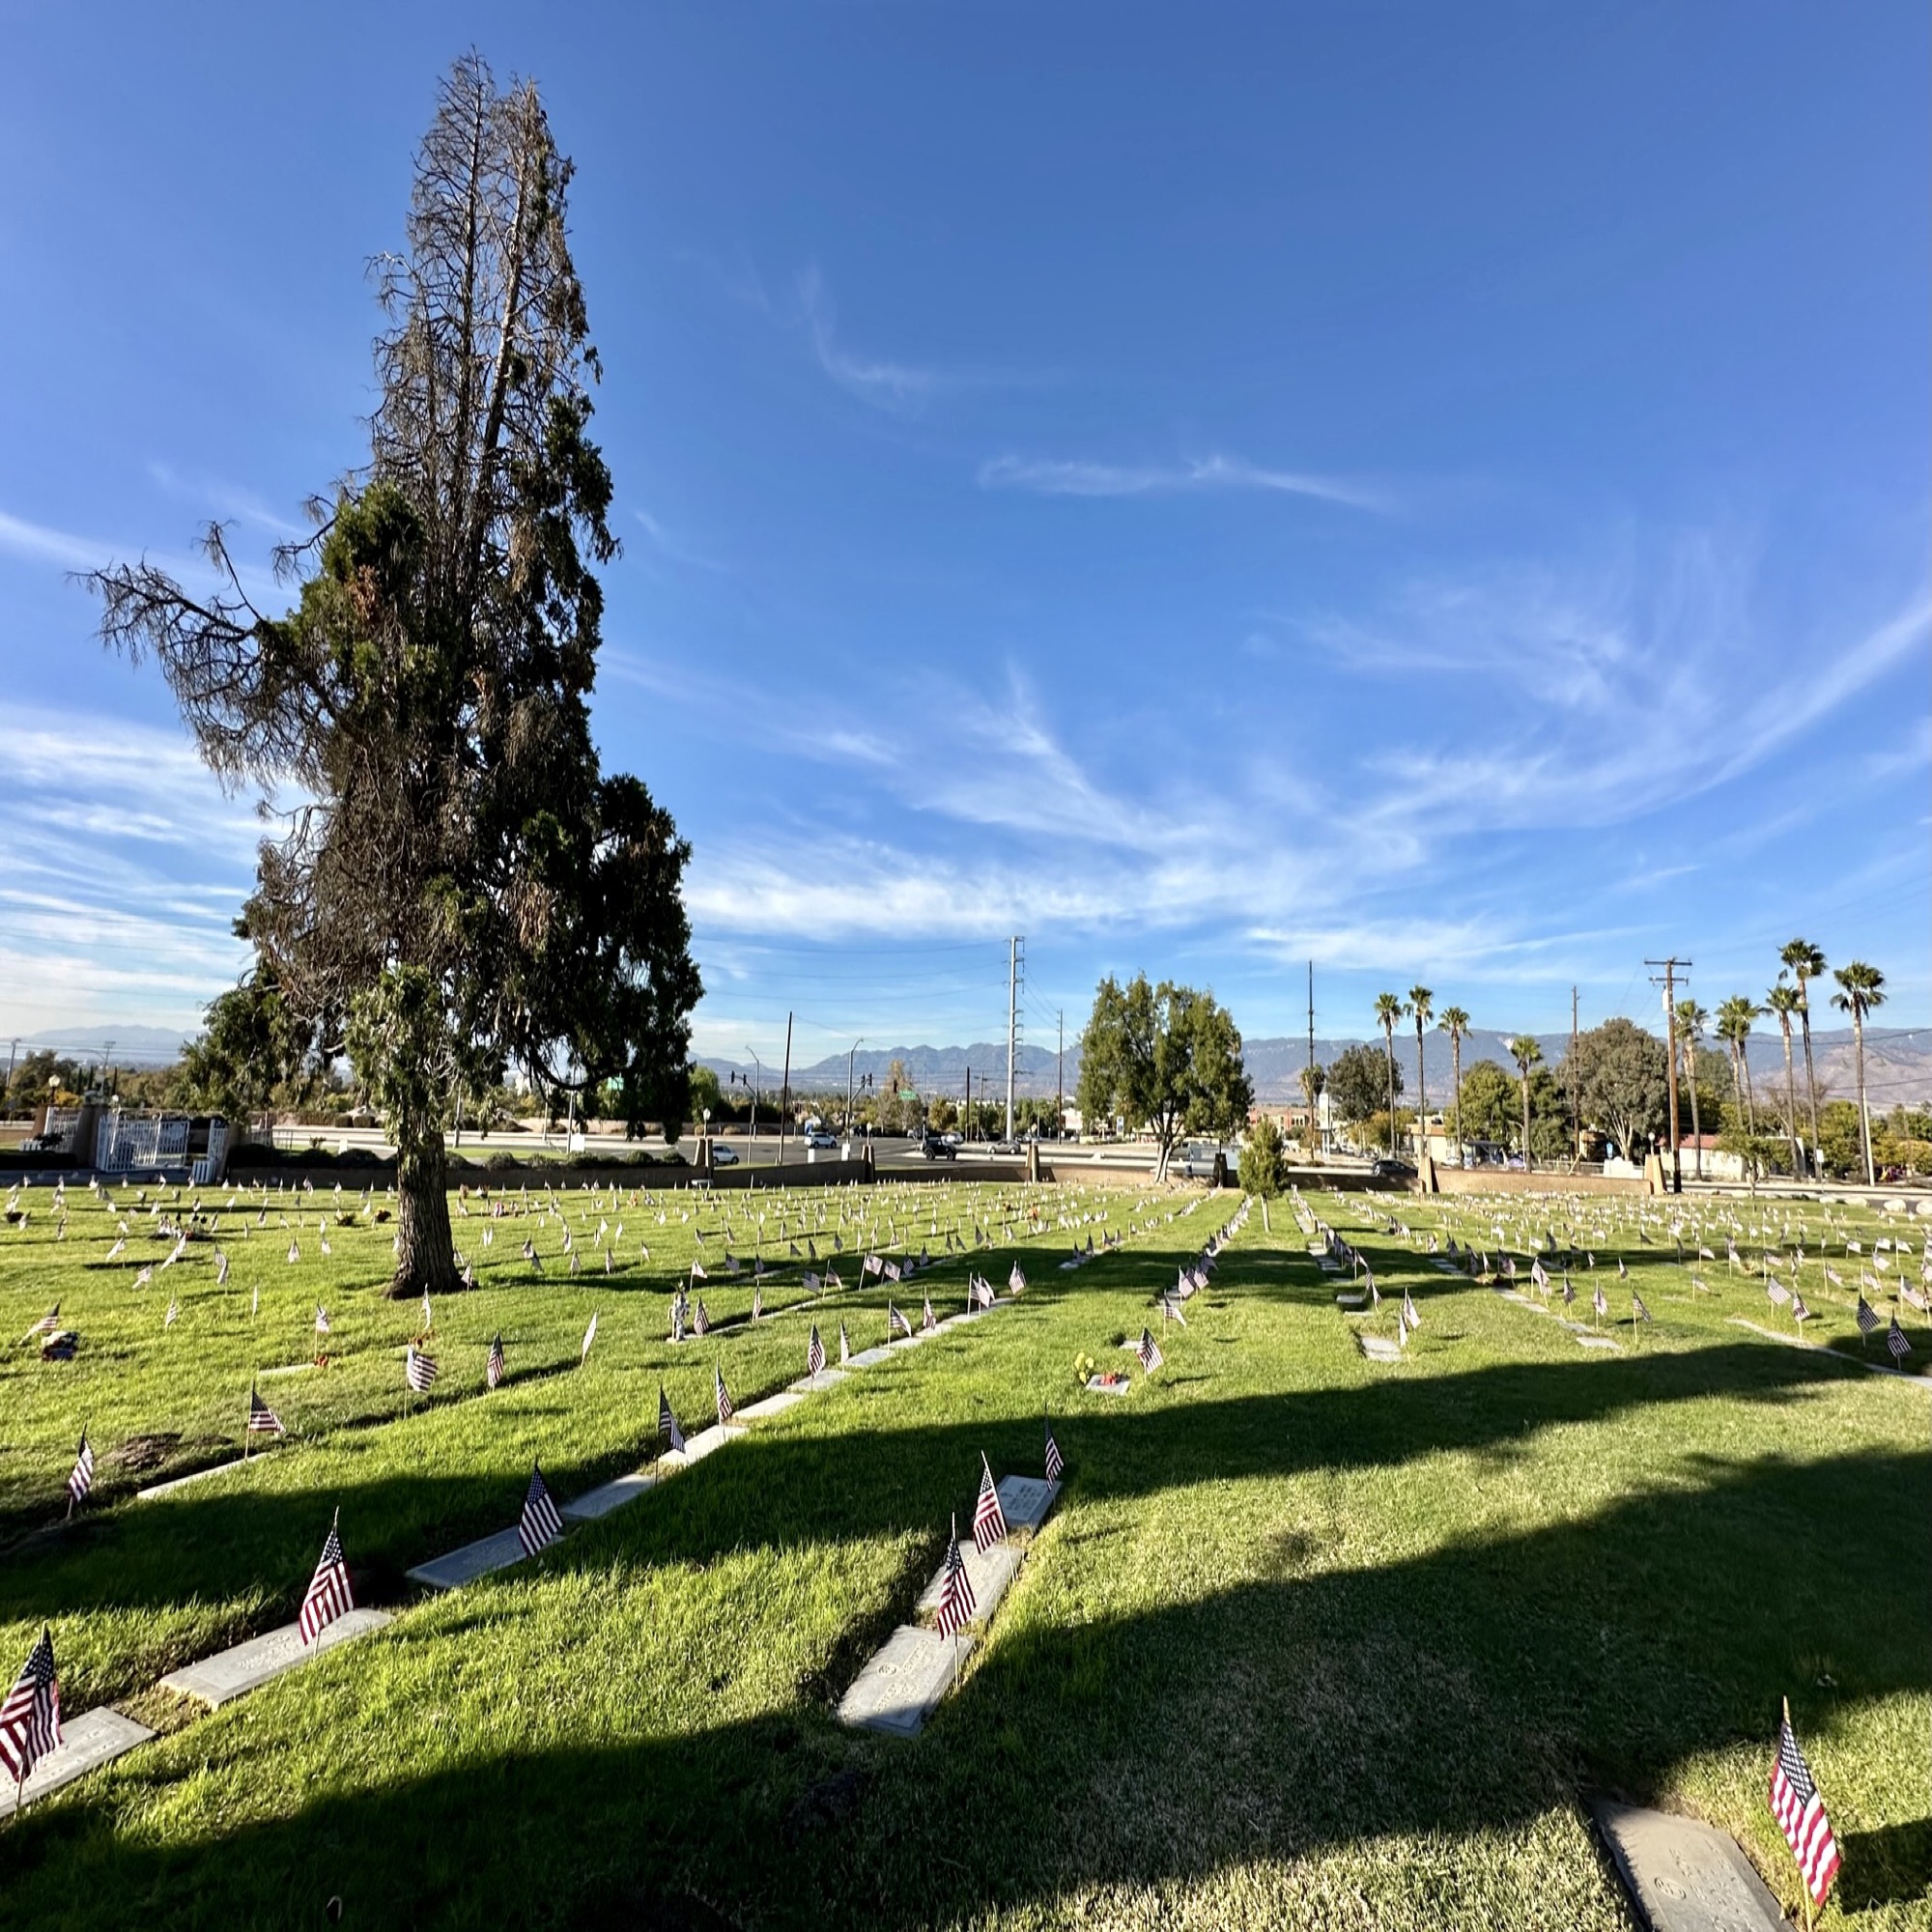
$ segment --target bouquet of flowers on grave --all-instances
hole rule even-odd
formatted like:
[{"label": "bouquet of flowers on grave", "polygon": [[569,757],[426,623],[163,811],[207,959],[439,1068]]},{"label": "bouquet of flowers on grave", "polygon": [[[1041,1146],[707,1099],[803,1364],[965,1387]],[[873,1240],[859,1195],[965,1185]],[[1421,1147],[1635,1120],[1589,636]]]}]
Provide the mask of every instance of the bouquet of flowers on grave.
[{"label": "bouquet of flowers on grave", "polygon": [[1093,1356],[1083,1353],[1075,1357],[1074,1374],[1077,1384],[1083,1386],[1097,1371],[1097,1364]]}]

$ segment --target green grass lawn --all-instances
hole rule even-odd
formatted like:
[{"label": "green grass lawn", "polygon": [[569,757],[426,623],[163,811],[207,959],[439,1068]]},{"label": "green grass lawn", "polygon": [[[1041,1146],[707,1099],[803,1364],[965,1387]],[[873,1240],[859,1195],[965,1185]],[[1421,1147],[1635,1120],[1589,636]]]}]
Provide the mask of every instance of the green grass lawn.
[{"label": "green grass lawn", "polygon": [[[611,1196],[568,1208],[588,1274],[560,1275],[556,1223],[539,1232],[540,1281],[517,1254],[528,1221],[501,1221],[488,1257],[458,1224],[482,1284],[434,1314],[445,1377],[427,1413],[400,1417],[400,1353],[421,1312],[380,1297],[387,1230],[364,1224],[293,1267],[273,1210],[215,1291],[209,1263],[183,1264],[137,1296],[76,1196],[62,1243],[43,1191],[22,1233],[0,1231],[0,1312],[17,1337],[57,1294],[84,1345],[74,1365],[42,1365],[16,1347],[0,1372],[3,1638],[15,1653],[51,1618],[70,1708],[132,1697],[174,1662],[291,1613],[336,1505],[364,1599],[406,1605],[394,1625],[131,1755],[0,1832],[0,1918],[38,1924],[320,1924],[333,1896],[347,1924],[1353,1926],[1628,1926],[1629,1912],[1587,1826],[1586,1797],[1606,1789],[1694,1811],[1735,1833],[1789,1905],[1797,1880],[1762,1801],[1779,1696],[1787,1693],[1847,1860],[1825,1925],[1924,1926],[1932,1849],[1925,1796],[1932,1712],[1924,1528],[1932,1499],[1929,1391],[1757,1335],[1733,1318],[1779,1325],[1759,1283],[1728,1271],[1707,1209],[1681,1267],[1662,1207],[1310,1198],[1365,1253],[1389,1302],[1371,1317],[1343,1315],[1284,1204],[1252,1218],[1152,1378],[1120,1401],[1077,1392],[1071,1363],[1132,1333],[1230,1199],[1167,1222],[1179,1201],[959,1183],[793,1198],[767,1309],[802,1296],[788,1242],[875,1205],[915,1251],[948,1224],[997,1238],[929,1276],[943,1314],[976,1264],[1000,1282],[1017,1255],[1033,1283],[1019,1307],[853,1377],[531,1563],[438,1601],[415,1601],[400,1570],[512,1517],[533,1453],[567,1495],[646,1453],[661,1376],[688,1424],[706,1420],[715,1359],[744,1401],[802,1373],[807,1311],[748,1323],[749,1277],[702,1285],[723,1334],[670,1349],[665,1296],[697,1246],[685,1197],[624,1208],[626,1273],[604,1278],[588,1239]],[[956,1693],[912,1745],[842,1732],[831,1706],[930,1575],[949,1512],[969,1510],[980,1463],[1037,1474],[1049,1404],[1070,1481]],[[262,1383],[300,1438],[162,1501],[111,1500],[77,1529],[45,1528],[83,1416],[103,1454],[128,1434],[238,1436],[249,1372],[307,1356],[317,1297],[336,1323],[332,1365]],[[1620,1348],[1603,1350],[1418,1252],[1430,1232],[1495,1251],[1497,1218],[1525,1276],[1531,1234],[1577,1245],[1577,1316],[1603,1281]],[[1840,1210],[1824,1282],[1815,1205],[1799,1287],[1837,1353],[1858,1352],[1850,1292],[1888,1223]],[[1800,1216],[1736,1203],[1740,1252],[1791,1251]],[[1389,1334],[1406,1286],[1424,1323],[1395,1365],[1365,1360],[1355,1331]],[[884,1290],[815,1310],[833,1347],[841,1309],[858,1348],[880,1339]],[[1121,1251],[1072,1274],[1051,1264],[1088,1231],[1139,1228]],[[500,1326],[516,1379],[482,1396],[481,1349]],[[171,1277],[193,1269],[174,1328],[161,1332]],[[588,1367],[569,1367],[593,1306],[600,1331]],[[735,1196],[733,1252],[751,1255],[745,1196]],[[1656,1319],[1631,1327],[1631,1285]]]}]

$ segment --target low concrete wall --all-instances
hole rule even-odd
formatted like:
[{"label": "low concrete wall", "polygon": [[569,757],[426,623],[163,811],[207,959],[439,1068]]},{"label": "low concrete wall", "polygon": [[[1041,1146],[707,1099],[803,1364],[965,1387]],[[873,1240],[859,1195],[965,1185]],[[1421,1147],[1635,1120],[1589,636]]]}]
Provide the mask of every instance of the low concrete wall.
[{"label": "low concrete wall", "polygon": [[1640,1176],[1573,1175],[1554,1170],[1547,1172],[1491,1168],[1471,1169],[1438,1167],[1435,1175],[1439,1193],[1463,1195],[1482,1194],[1645,1196],[1649,1190]]}]

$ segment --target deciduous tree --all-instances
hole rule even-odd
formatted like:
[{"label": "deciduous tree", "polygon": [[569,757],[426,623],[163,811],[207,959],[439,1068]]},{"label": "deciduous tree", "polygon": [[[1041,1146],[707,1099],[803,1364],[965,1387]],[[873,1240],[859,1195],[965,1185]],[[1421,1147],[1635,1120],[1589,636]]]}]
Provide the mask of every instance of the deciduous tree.
[{"label": "deciduous tree", "polygon": [[1655,1137],[1665,1128],[1668,1101],[1667,1050],[1664,1043],[1625,1017],[1615,1017],[1578,1036],[1576,1050],[1578,1056],[1577,1088],[1585,1118],[1607,1132],[1625,1159],[1634,1159],[1637,1140]]},{"label": "deciduous tree", "polygon": [[1243,1065],[1241,1037],[1231,1016],[1208,993],[1164,981],[1152,987],[1143,973],[1122,988],[1111,976],[1101,981],[1082,1038],[1079,1104],[1086,1119],[1094,1122],[1120,1116],[1130,1132],[1146,1128],[1157,1146],[1156,1175],[1164,1178],[1173,1148],[1183,1132],[1228,1134],[1248,1118],[1253,1093]]}]

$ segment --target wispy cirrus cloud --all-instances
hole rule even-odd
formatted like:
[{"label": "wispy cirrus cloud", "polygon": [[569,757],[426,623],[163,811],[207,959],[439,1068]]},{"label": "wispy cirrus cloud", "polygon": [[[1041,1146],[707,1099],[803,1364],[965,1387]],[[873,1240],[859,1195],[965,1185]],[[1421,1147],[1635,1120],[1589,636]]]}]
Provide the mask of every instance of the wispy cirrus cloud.
[{"label": "wispy cirrus cloud", "polygon": [[1125,497],[1219,492],[1254,491],[1297,496],[1371,511],[1384,511],[1392,506],[1383,493],[1343,478],[1262,467],[1240,458],[1218,454],[1169,464],[1125,465],[1007,454],[982,461],[976,478],[982,489],[1022,491],[1037,495],[1094,498]]}]

